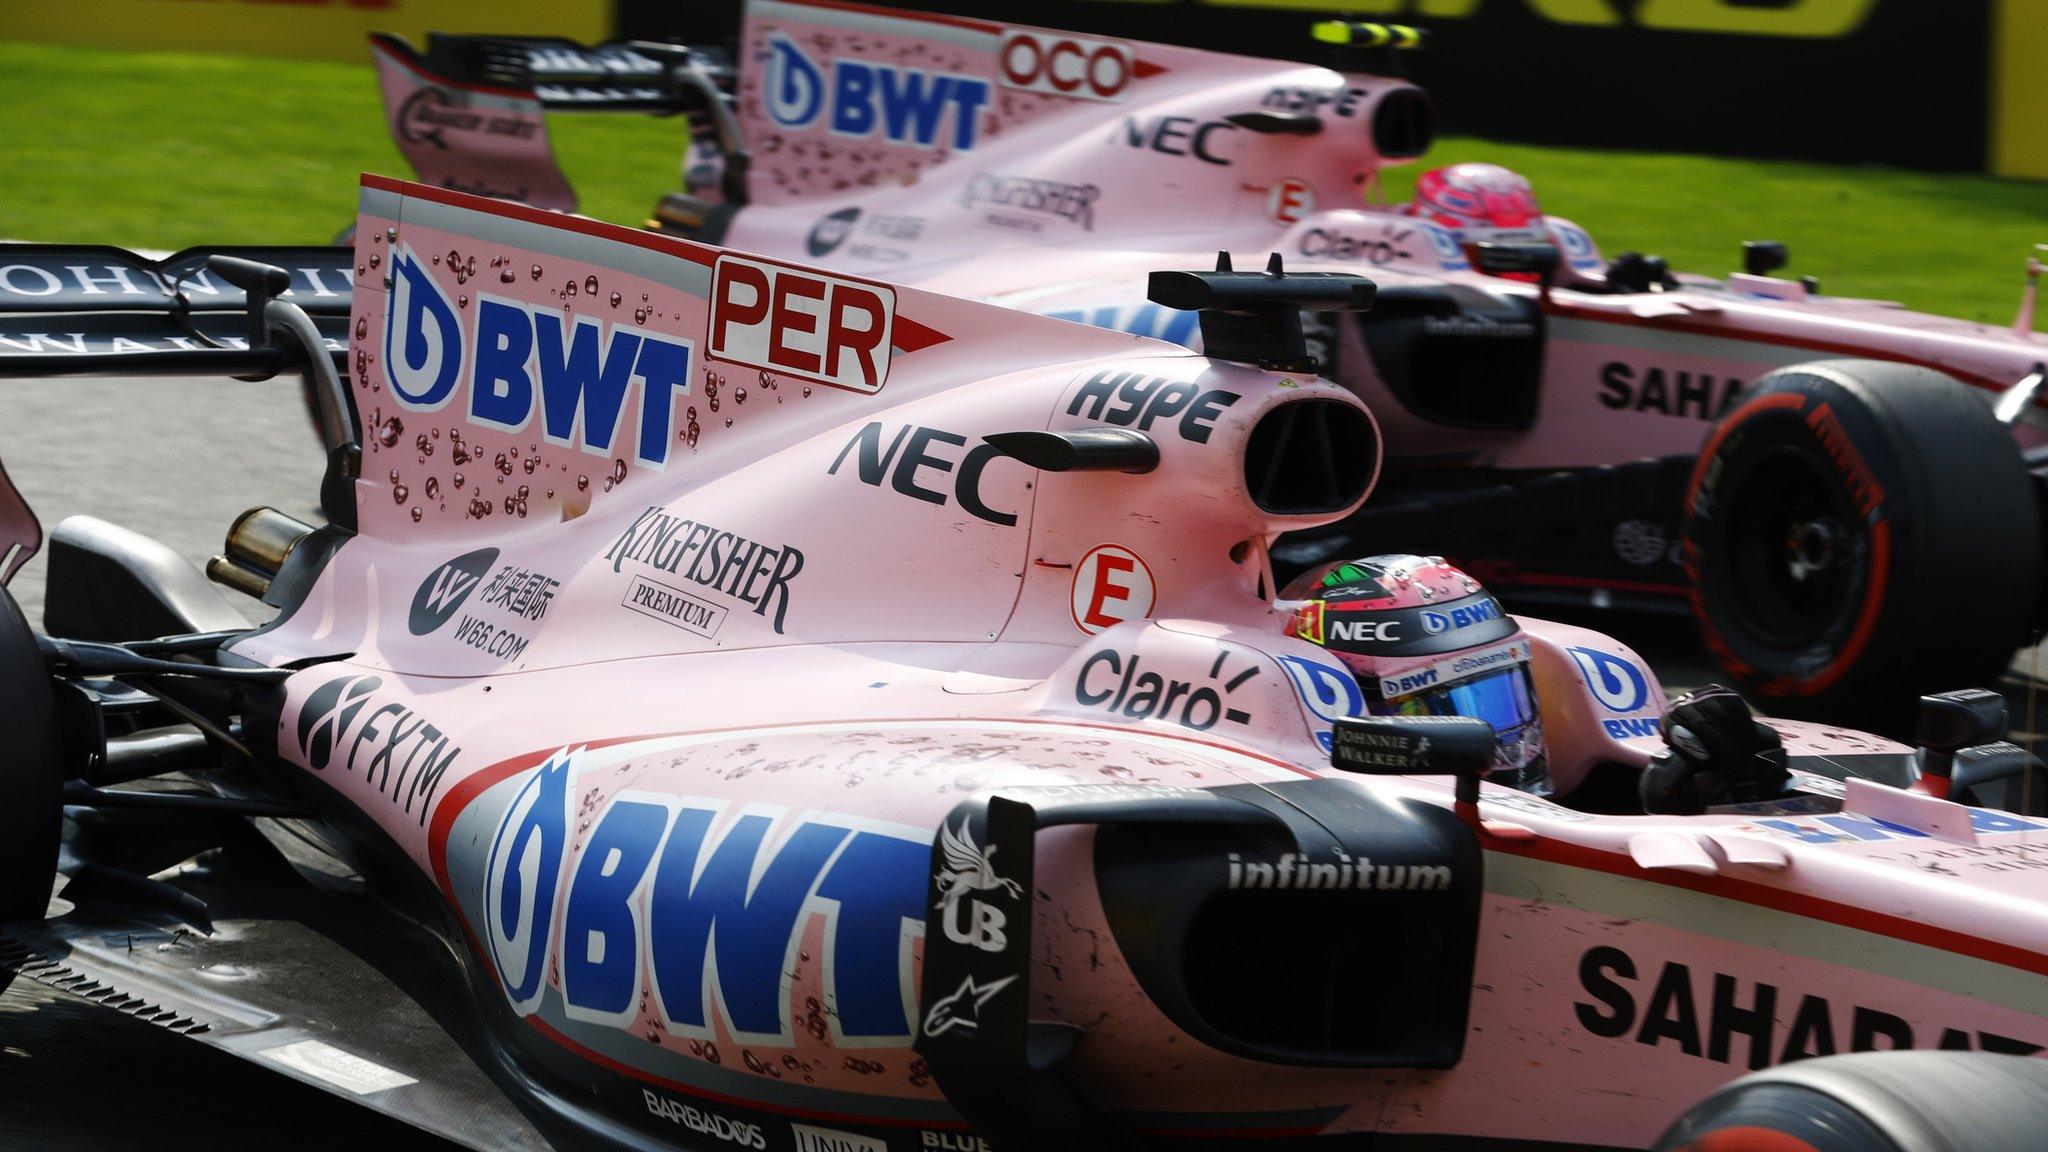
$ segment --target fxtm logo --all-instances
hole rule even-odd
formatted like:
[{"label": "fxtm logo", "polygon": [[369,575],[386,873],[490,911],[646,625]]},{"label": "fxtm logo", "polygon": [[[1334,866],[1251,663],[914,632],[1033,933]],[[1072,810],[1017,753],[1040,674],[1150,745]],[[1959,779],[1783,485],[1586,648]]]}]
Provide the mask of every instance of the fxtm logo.
[{"label": "fxtm logo", "polygon": [[1567,649],[1589,691],[1603,708],[1616,713],[1633,713],[1649,704],[1650,690],[1647,678],[1633,662],[1595,648],[1574,646]]},{"label": "fxtm logo", "polygon": [[299,750],[309,768],[322,772],[333,766],[345,773],[361,772],[362,780],[410,815],[417,804],[419,824],[423,825],[443,777],[462,752],[447,735],[408,706],[387,702],[361,716],[382,680],[374,675],[342,675],[313,690],[302,705],[296,727]]},{"label": "fxtm logo", "polygon": [[393,254],[383,339],[385,370],[397,403],[414,411],[438,411],[448,404],[465,377],[470,380],[468,418],[472,423],[515,434],[528,429],[538,410],[542,434],[549,443],[611,458],[629,409],[628,396],[638,393],[637,462],[663,468],[670,447],[674,395],[688,395],[694,343],[655,332],[486,294],[476,296],[473,333],[466,333],[454,304],[410,246],[400,245]]},{"label": "fxtm logo", "polygon": [[408,625],[412,634],[422,636],[433,633],[443,626],[466,600],[500,554],[497,548],[483,548],[457,557],[440,565],[422,581],[411,604]]},{"label": "fxtm logo", "polygon": [[[594,817],[577,816],[574,759],[584,753],[564,749],[523,780],[492,835],[482,896],[486,945],[513,1008],[524,1016],[538,1009],[556,964],[564,1012],[573,1019],[624,1027],[641,1013],[642,988],[653,989],[652,1011],[670,1034],[701,1039],[728,1032],[744,1043],[792,1043],[790,984],[782,976],[814,917],[823,917],[828,938],[818,968],[834,1043],[884,1043],[909,1039],[912,929],[923,924],[930,841],[864,827],[845,817],[691,805],[665,794],[619,791]],[[587,821],[579,848],[570,847],[570,829]]]},{"label": "fxtm logo", "polygon": [[[820,67],[791,39],[779,34],[772,37],[764,98],[770,118],[784,129],[807,129],[825,117],[833,134],[858,138],[880,137],[891,143],[929,149],[942,146],[958,152],[972,151],[978,140],[981,113],[991,99],[991,85],[985,79],[843,58],[833,60],[830,87]],[[951,133],[941,133],[950,113]]]}]

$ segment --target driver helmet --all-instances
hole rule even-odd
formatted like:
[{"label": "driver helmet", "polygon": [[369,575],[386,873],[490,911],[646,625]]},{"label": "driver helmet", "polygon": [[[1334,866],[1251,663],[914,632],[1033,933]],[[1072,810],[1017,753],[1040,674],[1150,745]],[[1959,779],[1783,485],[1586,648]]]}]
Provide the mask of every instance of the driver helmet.
[{"label": "driver helmet", "polygon": [[1464,243],[1512,238],[1538,239],[1542,233],[1542,214],[1528,179],[1500,165],[1472,162],[1428,170],[1418,177],[1414,197],[1402,211],[1456,231]]},{"label": "driver helmet", "polygon": [[1353,673],[1371,715],[1459,716],[1484,720],[1494,727],[1497,740],[1495,768],[1489,780],[1540,795],[1550,794],[1546,749],[1530,666],[1531,644],[1516,622],[1478,582],[1439,557],[1394,554],[1337,563],[1302,575],[1282,595],[1295,603],[1286,632],[1322,647]]}]

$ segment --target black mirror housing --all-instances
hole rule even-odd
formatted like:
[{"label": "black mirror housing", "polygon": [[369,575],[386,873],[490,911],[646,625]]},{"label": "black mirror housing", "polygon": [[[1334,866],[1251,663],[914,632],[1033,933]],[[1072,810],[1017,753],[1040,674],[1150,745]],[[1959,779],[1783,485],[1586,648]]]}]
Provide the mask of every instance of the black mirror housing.
[{"label": "black mirror housing", "polygon": [[1481,242],[1473,245],[1475,265],[1483,272],[1494,275],[1519,273],[1538,275],[1546,281],[1555,274],[1562,262],[1560,253],[1555,245],[1543,243],[1509,244],[1489,242]]}]

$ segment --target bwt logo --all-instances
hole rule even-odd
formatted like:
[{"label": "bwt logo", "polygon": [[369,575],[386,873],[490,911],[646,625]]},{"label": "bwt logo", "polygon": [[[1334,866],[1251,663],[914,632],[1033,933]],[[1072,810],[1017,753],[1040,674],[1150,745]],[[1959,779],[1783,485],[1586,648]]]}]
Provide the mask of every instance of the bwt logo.
[{"label": "bwt logo", "polygon": [[618,793],[594,816],[578,850],[569,843],[578,796],[572,762],[581,749],[559,751],[522,783],[491,841],[483,894],[486,944],[510,1002],[523,1015],[538,1009],[546,992],[551,961],[558,964],[560,995],[569,1018],[623,1027],[638,1017],[643,987],[653,988],[655,1012],[671,1034],[702,1039],[724,1031],[746,1042],[790,1044],[794,1038],[788,973],[812,918],[823,917],[827,942],[817,961],[834,1042],[844,1046],[894,1046],[910,1039],[912,946],[924,923],[931,840],[879,831],[846,817],[727,808],[725,804],[629,790]]},{"label": "bwt logo", "polygon": [[1586,647],[1569,647],[1565,650],[1570,654],[1589,690],[1602,707],[1614,713],[1628,713],[1642,710],[1650,701],[1650,690],[1647,677],[1633,662],[1597,649]]},{"label": "bwt logo", "polygon": [[1498,601],[1490,597],[1477,603],[1445,612],[1432,610],[1422,612],[1421,618],[1425,632],[1431,635],[1437,635],[1449,630],[1461,629],[1472,625],[1500,619],[1503,613]]},{"label": "bwt logo", "polygon": [[[1327,726],[1339,718],[1364,715],[1366,704],[1363,693],[1354,676],[1344,669],[1293,655],[1278,655],[1276,659],[1289,676],[1307,712],[1316,720]],[[1315,731],[1315,738],[1325,753],[1330,752],[1333,734],[1325,727]]]},{"label": "bwt logo", "polygon": [[889,370],[895,294],[889,287],[726,254],[715,263],[708,356],[795,378],[868,393],[880,391]]},{"label": "bwt logo", "polygon": [[[825,117],[833,134],[858,138],[880,136],[889,142],[929,149],[940,145],[961,152],[974,150],[978,139],[980,115],[991,99],[991,84],[985,79],[843,58],[833,60],[829,86],[822,70],[795,42],[780,34],[771,37],[764,101],[771,120],[784,128],[804,130]],[[950,112],[951,133],[941,132]]]},{"label": "bwt logo", "polygon": [[392,286],[385,316],[384,365],[396,401],[414,411],[441,411],[466,379],[470,385],[468,417],[473,423],[516,434],[529,428],[538,409],[542,434],[549,443],[611,458],[632,409],[628,396],[638,395],[634,458],[643,465],[663,468],[670,447],[674,395],[688,395],[694,343],[673,336],[490,295],[477,295],[473,332],[466,333],[454,304],[410,247],[401,244],[391,259]]}]

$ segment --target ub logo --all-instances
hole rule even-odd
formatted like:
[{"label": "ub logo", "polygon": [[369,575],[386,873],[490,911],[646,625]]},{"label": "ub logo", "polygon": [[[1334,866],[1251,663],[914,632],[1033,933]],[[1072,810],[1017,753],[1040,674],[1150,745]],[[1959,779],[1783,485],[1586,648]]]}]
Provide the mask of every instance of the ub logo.
[{"label": "ub logo", "polygon": [[[940,835],[946,866],[936,880],[943,926],[949,940],[990,952],[1001,951],[1007,946],[1006,917],[1002,911],[979,899],[962,899],[975,892],[1007,892],[1010,897],[1022,899],[1022,886],[997,874],[993,866],[994,846],[984,849],[977,846],[964,816],[957,829],[941,826]],[[962,922],[963,910],[969,919]]]}]

